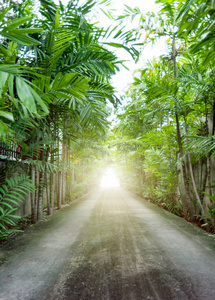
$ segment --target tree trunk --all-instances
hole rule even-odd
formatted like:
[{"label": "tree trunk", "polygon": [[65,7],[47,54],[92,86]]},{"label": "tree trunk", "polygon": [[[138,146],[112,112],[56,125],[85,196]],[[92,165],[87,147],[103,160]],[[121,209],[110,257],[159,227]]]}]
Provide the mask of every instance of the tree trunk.
[{"label": "tree trunk", "polygon": [[43,187],[44,183],[44,173],[45,172],[41,171],[39,173],[39,179],[38,196],[38,200],[37,215],[37,219],[38,221],[42,219],[43,207],[43,197],[44,185]]},{"label": "tree trunk", "polygon": [[51,195],[50,191],[49,187],[50,187],[49,181],[50,175],[47,171],[45,175],[46,177],[46,190],[47,206],[47,214],[50,215],[52,214],[50,200],[50,193]]},{"label": "tree trunk", "polygon": [[58,186],[57,201],[57,208],[60,209],[61,207],[61,173],[62,172],[58,171],[57,176]]},{"label": "tree trunk", "polygon": [[[203,215],[204,215],[204,209],[202,205],[200,197],[198,192],[197,189],[194,176],[193,171],[192,163],[190,154],[189,150],[187,151],[189,167],[190,171],[191,181],[192,181],[193,189],[196,199],[197,202],[200,208]],[[187,131],[187,126],[186,119],[184,116],[185,127],[185,131],[186,135],[188,134]],[[187,137],[186,138],[186,142],[187,146],[189,145]]]},{"label": "tree trunk", "polygon": [[62,171],[61,178],[61,204],[64,204],[64,195],[65,181],[65,175],[64,171]]},{"label": "tree trunk", "polygon": [[[208,181],[208,191],[211,197],[213,195],[211,181],[211,164],[210,157],[210,153],[207,153],[207,169],[208,179],[207,177]],[[210,201],[212,205],[212,201],[210,199]]]},{"label": "tree trunk", "polygon": [[[54,213],[53,212],[54,207],[54,203],[55,187],[55,176],[53,172],[51,172],[49,178],[50,179],[49,184],[49,197],[50,201],[49,199],[50,205],[50,214]],[[54,163],[54,158],[53,153],[54,152],[50,151],[50,161],[53,165]]]},{"label": "tree trunk", "polygon": [[35,184],[36,188],[34,198],[33,213],[33,222],[36,223],[37,219],[37,213],[38,197],[38,168],[39,167],[35,166]]},{"label": "tree trunk", "polygon": [[[34,214],[35,198],[35,192],[34,190],[31,194],[31,213],[32,219],[34,218]],[[35,184],[35,169],[33,165],[31,167],[31,179],[34,184]]]},{"label": "tree trunk", "polygon": [[[37,219],[38,221],[42,219],[43,207],[43,199],[44,183],[44,171],[41,169],[39,172],[39,179],[38,194],[38,198],[37,215]],[[42,149],[41,154],[41,161],[43,161],[43,156],[44,154]]]},{"label": "tree trunk", "polygon": [[[188,181],[185,163],[182,160],[181,164],[183,177],[185,192],[186,194],[184,199],[183,200],[186,210],[188,211],[191,218],[193,217],[193,211],[191,198]],[[178,147],[179,145],[180,158],[182,159],[184,155],[181,136],[180,129],[180,127],[178,111],[178,103],[176,95],[174,98],[175,102],[175,115],[176,123],[177,137]],[[177,53],[176,48],[175,35],[173,36],[172,47],[172,54],[173,68],[174,80],[176,80],[177,76],[177,72],[176,55]]]},{"label": "tree trunk", "polygon": [[[210,153],[208,152],[206,156],[207,160],[207,169],[208,179],[207,177],[208,181],[208,192],[211,197],[213,195],[211,183],[211,166]],[[208,123],[208,112],[206,107],[206,133],[208,138],[210,135]],[[215,107],[215,103],[213,103],[213,122],[212,135],[214,135],[214,128],[215,124],[214,126],[215,121],[214,118],[215,118],[214,111]],[[210,200],[211,204],[212,204],[211,198]]]},{"label": "tree trunk", "polygon": [[54,207],[55,193],[55,173],[50,174],[52,175],[51,184],[50,183],[51,188],[50,192],[51,196],[51,209],[53,214]]},{"label": "tree trunk", "polygon": [[[200,200],[201,198],[201,202],[203,205],[203,200],[205,195],[204,192],[206,191],[207,179],[208,177],[207,170],[208,172],[207,167],[206,165],[205,171],[205,175],[203,178],[204,173],[202,176],[203,177],[202,180],[202,186],[201,191],[202,189]],[[202,170],[204,165],[202,162]]]},{"label": "tree trunk", "polygon": [[52,194],[53,186],[53,173],[50,173],[49,178],[49,194],[50,210],[50,214],[52,214],[53,210],[53,204],[52,206],[53,200],[53,192]]}]

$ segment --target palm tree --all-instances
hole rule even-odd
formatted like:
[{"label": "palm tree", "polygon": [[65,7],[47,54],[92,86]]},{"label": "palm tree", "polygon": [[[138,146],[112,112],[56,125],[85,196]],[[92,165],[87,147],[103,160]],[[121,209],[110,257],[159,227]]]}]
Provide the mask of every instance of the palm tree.
[{"label": "palm tree", "polygon": [[[46,114],[49,112],[45,102],[41,99],[31,84],[27,79],[29,75],[37,77],[40,76],[34,70],[16,63],[19,59],[18,44],[25,45],[29,45],[33,44],[38,46],[39,42],[28,35],[33,33],[40,32],[41,28],[31,28],[21,29],[17,27],[21,26],[32,19],[32,17],[23,17],[13,20],[8,23],[8,21],[4,21],[6,14],[10,9],[10,7],[1,13],[0,17],[1,21],[0,26],[1,43],[0,52],[1,57],[0,60],[0,89],[1,105],[0,114],[1,118],[0,123],[1,126],[0,135],[3,139],[9,130],[8,123],[14,120],[14,115],[13,111],[16,110],[27,117],[29,115],[39,116],[37,107],[40,107],[41,111]],[[14,89],[16,90],[16,94],[14,94]],[[23,89],[25,89],[25,93],[23,93]]]},{"label": "palm tree", "polygon": [[[50,113],[42,118],[37,119],[38,126],[31,133],[32,140],[28,139],[28,144],[32,145],[25,154],[35,156],[35,151],[32,147],[37,145],[38,151],[38,155],[37,159],[42,160],[47,163],[51,160],[53,148],[59,148],[65,149],[64,144],[70,145],[69,141],[74,133],[68,133],[68,124],[77,123],[79,127],[93,126],[102,130],[107,126],[105,105],[107,100],[115,104],[119,100],[113,95],[114,90],[110,83],[110,76],[114,74],[118,64],[117,57],[99,42],[104,32],[86,21],[85,16],[90,10],[93,1],[88,1],[86,5],[80,6],[76,3],[70,1],[67,7],[62,6],[58,6],[51,1],[41,1],[40,11],[43,17],[40,26],[45,29],[42,34],[35,32],[34,37],[38,42],[38,45],[31,45],[23,49],[25,56],[30,58],[27,62],[29,68],[38,68],[41,78],[32,78],[31,84],[38,88],[36,90],[42,100],[48,104]],[[40,219],[42,214],[42,200],[43,188],[40,188],[35,198],[35,208],[38,207],[37,218]],[[44,180],[44,170],[40,168],[38,175],[40,183]],[[61,181],[60,177],[64,177],[65,170],[59,173],[58,181]],[[64,161],[66,156],[63,150],[62,158]],[[58,157],[58,165],[60,169],[60,161]],[[33,216],[36,218],[36,211]],[[59,190],[57,194],[62,194]],[[59,200],[58,207],[61,205]]]}]

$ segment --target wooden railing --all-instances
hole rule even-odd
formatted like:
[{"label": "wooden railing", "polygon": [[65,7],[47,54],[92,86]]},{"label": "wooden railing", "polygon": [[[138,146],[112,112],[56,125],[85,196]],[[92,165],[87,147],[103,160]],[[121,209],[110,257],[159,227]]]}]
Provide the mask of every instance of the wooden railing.
[{"label": "wooden railing", "polygon": [[5,145],[4,143],[0,143],[0,159],[4,159],[2,160],[9,159],[11,160],[16,159],[20,159],[21,150],[22,150],[21,146],[18,145],[14,143],[12,143],[9,145]]}]

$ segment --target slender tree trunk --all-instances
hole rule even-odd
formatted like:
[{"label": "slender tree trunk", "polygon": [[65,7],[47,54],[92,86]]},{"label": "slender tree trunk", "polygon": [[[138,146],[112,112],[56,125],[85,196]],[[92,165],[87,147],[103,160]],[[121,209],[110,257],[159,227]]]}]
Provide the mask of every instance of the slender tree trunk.
[{"label": "slender tree trunk", "polygon": [[[42,219],[43,207],[43,199],[44,183],[44,171],[42,170],[40,171],[39,172],[39,181],[38,194],[38,198],[37,215],[37,219],[38,221]],[[43,161],[43,149],[41,152],[41,161]]]},{"label": "slender tree trunk", "polygon": [[61,207],[61,173],[62,172],[58,171],[57,176],[58,187],[57,200],[57,206],[59,210]]},{"label": "slender tree trunk", "polygon": [[[211,183],[211,164],[210,153],[208,152],[206,156],[207,161],[206,165],[207,164],[208,185],[208,192],[210,195],[211,196],[213,195]],[[207,106],[206,109],[206,134],[208,138],[210,135],[208,123],[208,115]],[[213,123],[212,136],[214,133],[214,121],[215,123],[214,117],[215,119],[214,112],[213,115]],[[213,105],[213,109],[215,109],[214,105],[215,105],[214,103]],[[210,199],[210,201],[212,205],[212,201]]]},{"label": "slender tree trunk", "polygon": [[[31,211],[32,221],[34,217],[34,213],[35,199],[35,192],[34,190],[31,194]],[[31,179],[34,184],[35,184],[35,169],[33,165],[31,167]]]},{"label": "slender tree trunk", "polygon": [[[208,191],[211,197],[213,195],[211,181],[211,164],[210,157],[210,153],[207,153],[207,166],[208,182]],[[210,199],[211,203],[212,203],[212,202]]]},{"label": "slender tree trunk", "polygon": [[[210,153],[211,152],[207,153],[207,164],[208,182],[208,187],[209,193],[212,198],[213,195],[213,191],[211,183],[212,182],[211,169],[211,162]],[[215,98],[214,96],[213,103],[213,116],[212,131],[211,135],[213,136],[215,132]],[[206,112],[206,118],[207,134],[208,138],[210,135],[208,123],[208,119],[207,115],[208,115]],[[211,218],[213,228],[214,227],[215,229],[215,219],[213,218]],[[212,206],[214,204],[212,200],[210,198],[210,202]],[[207,113],[207,110],[206,111]]]},{"label": "slender tree trunk", "polygon": [[[66,149],[67,145],[65,136],[65,132],[63,137],[62,154],[62,166],[61,183],[61,203],[64,204],[65,196],[65,188],[66,184],[65,177],[66,161],[67,156],[66,153]],[[65,127],[65,122],[64,125]]]},{"label": "slender tree trunk", "polygon": [[51,193],[50,191],[51,197],[51,210],[53,214],[54,207],[55,193],[55,179],[56,173],[52,173],[51,176],[52,174],[51,185],[50,183],[51,189]]},{"label": "slender tree trunk", "polygon": [[47,214],[50,215],[52,214],[51,208],[50,197],[50,193],[51,195],[50,190],[50,185],[49,183],[50,175],[46,170],[46,175],[45,173],[46,179],[46,190],[47,206]]},{"label": "slender tree trunk", "polygon": [[[56,176],[57,182],[57,208],[60,209],[61,207],[61,178],[60,163],[60,152],[58,156],[58,162],[57,160],[58,166],[58,171],[56,175],[57,177]],[[60,149],[60,144],[59,133],[58,136],[58,149]]]},{"label": "slender tree trunk", "polygon": [[44,173],[45,172],[41,171],[39,173],[39,180],[38,197],[38,202],[37,219],[38,221],[42,219],[43,205],[43,196],[44,186],[43,188],[44,180]]},{"label": "slender tree trunk", "polygon": [[[55,187],[54,173],[52,171],[49,176],[49,197],[50,201],[49,199],[50,205],[50,214],[54,213],[53,212],[54,207],[54,203]],[[50,161],[53,165],[54,163],[54,158],[52,150],[50,153]]]},{"label": "slender tree trunk", "polygon": [[38,168],[39,167],[35,166],[35,185],[36,187],[34,200],[33,211],[33,222],[36,223],[37,219],[37,213],[38,197],[38,176],[39,178],[38,173]]},{"label": "slender tree trunk", "polygon": [[70,198],[71,184],[71,167],[70,154],[69,139],[67,139],[67,163],[66,178],[66,194],[68,197],[69,198]]},{"label": "slender tree trunk", "polygon": [[[201,198],[201,202],[203,205],[203,200],[205,195],[204,193],[206,190],[207,182],[208,174],[207,173],[208,169],[207,171],[207,167],[206,165],[205,171],[205,175],[202,180],[202,189]],[[204,163],[203,165],[202,163],[202,169],[203,167]]]},{"label": "slender tree trunk", "polygon": [[[192,181],[193,189],[195,195],[196,201],[197,201],[203,215],[204,215],[204,209],[202,205],[200,197],[198,192],[197,189],[194,176],[193,171],[192,163],[190,154],[189,150],[187,151],[189,167],[190,171],[191,181]],[[184,116],[185,131],[186,135],[188,134],[187,130],[187,126],[186,119]],[[186,142],[187,146],[189,145],[187,137],[186,138]]]},{"label": "slender tree trunk", "polygon": [[[188,180],[185,163],[182,160],[181,164],[183,177],[185,191],[186,195],[185,194],[184,204],[189,213],[192,219],[193,215],[193,211],[192,204],[189,187]],[[181,136],[180,129],[180,125],[179,121],[177,97],[175,95],[175,114],[176,124],[177,136],[177,140],[179,148],[180,157],[183,158],[184,154],[183,149]],[[174,79],[175,81],[177,77],[177,73],[176,54],[177,54],[176,47],[175,35],[173,36],[172,47],[172,53],[173,69]]]},{"label": "slender tree trunk", "polygon": [[46,193],[47,207],[47,214],[50,215],[51,215],[51,211],[50,198],[50,186],[49,182],[50,178],[50,175],[48,171],[47,165],[49,158],[50,152],[50,148],[49,146],[46,150],[44,159],[46,163],[46,165],[44,175],[45,189]]},{"label": "slender tree trunk", "polygon": [[53,191],[54,187],[53,182],[53,173],[50,173],[49,178],[49,197],[50,201],[49,199],[50,203],[50,214],[52,214],[53,210]]},{"label": "slender tree trunk", "polygon": [[61,204],[64,204],[64,195],[65,181],[65,174],[63,170],[61,177]]},{"label": "slender tree trunk", "polygon": [[[191,203],[191,199],[189,187],[187,175],[185,163],[182,161],[181,163],[183,178],[185,190],[186,195],[185,196],[184,203],[189,212],[192,218],[193,211],[192,213]],[[177,138],[179,149],[181,159],[184,155],[182,144],[181,136],[180,132],[180,128],[178,115],[176,112],[175,116],[176,116],[177,134]]]}]

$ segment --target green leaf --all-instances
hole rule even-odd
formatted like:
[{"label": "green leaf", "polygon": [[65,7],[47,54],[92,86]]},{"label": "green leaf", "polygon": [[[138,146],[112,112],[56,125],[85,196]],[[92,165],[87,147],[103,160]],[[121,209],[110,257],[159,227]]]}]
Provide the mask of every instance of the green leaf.
[{"label": "green leaf", "polygon": [[11,99],[13,103],[16,107],[17,109],[17,103],[14,98],[14,76],[11,74],[10,73],[8,83],[9,93],[11,97]]},{"label": "green leaf", "polygon": [[22,202],[20,199],[16,198],[18,200],[14,200],[10,198],[6,197],[4,197],[4,201],[7,201],[12,203],[16,205],[20,204],[19,203],[18,201],[21,201]]},{"label": "green leaf", "polygon": [[30,86],[22,79],[18,77],[16,79],[16,83],[17,91],[19,98],[24,105],[30,112],[35,113],[37,112],[36,105],[34,99],[34,98],[32,95]]},{"label": "green leaf", "polygon": [[34,97],[36,101],[40,106],[44,112],[46,114],[50,113],[49,112],[47,105],[45,103],[37,93],[34,89],[30,88],[31,90],[31,92]]},{"label": "green leaf", "polygon": [[3,111],[0,110],[0,117],[3,117],[13,122],[14,121],[13,114],[9,112]]},{"label": "green leaf", "polygon": [[[13,209],[13,207],[8,203],[4,201],[3,200],[0,204],[2,207],[2,205],[5,206],[10,207],[8,208]],[[3,212],[3,209],[4,208],[0,207],[2,210]],[[16,204],[17,204],[17,203],[16,202]]]},{"label": "green leaf", "polygon": [[17,91],[19,98],[24,105],[29,111],[33,113],[37,113],[36,103],[39,105],[46,115],[49,111],[47,106],[45,103],[34,89],[22,79],[18,77],[16,79]]},{"label": "green leaf", "polygon": [[[45,29],[42,28],[19,28],[17,32],[23,34],[31,34],[41,32]],[[14,30],[13,32],[15,32]]]},{"label": "green leaf", "polygon": [[5,16],[5,15],[12,7],[11,6],[7,8],[8,9],[2,10],[4,11],[0,13],[0,22],[2,22]]},{"label": "green leaf", "polygon": [[57,89],[60,78],[62,74],[61,72],[60,72],[56,74],[54,80],[52,82],[51,87],[53,90]]},{"label": "green leaf", "polygon": [[25,34],[23,34],[18,30],[14,31],[16,30],[9,32],[10,33],[4,32],[0,33],[0,34],[6,38],[7,38],[19,44],[26,45],[32,45],[32,44],[36,45],[40,45],[40,42],[30,37]]},{"label": "green leaf", "polygon": [[[5,231],[6,229],[6,227],[2,224],[1,223],[1,219],[0,222],[0,227],[4,229]],[[1,235],[0,237],[1,239]]]},{"label": "green leaf", "polygon": [[23,17],[16,19],[13,21],[7,26],[3,28],[3,32],[6,31],[10,31],[18,27],[28,21],[32,19],[32,17],[30,16],[26,16],[28,17]]},{"label": "green leaf", "polygon": [[4,72],[1,72],[0,70],[0,97],[1,97],[3,89],[8,78],[8,73]]}]

